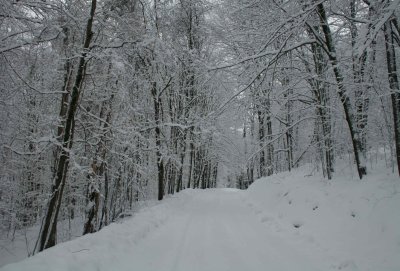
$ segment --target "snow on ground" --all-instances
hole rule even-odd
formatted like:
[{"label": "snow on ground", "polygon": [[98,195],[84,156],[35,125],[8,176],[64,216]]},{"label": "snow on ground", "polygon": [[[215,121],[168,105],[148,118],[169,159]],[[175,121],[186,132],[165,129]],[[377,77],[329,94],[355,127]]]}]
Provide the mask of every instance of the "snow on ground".
[{"label": "snow on ground", "polygon": [[265,225],[273,231],[277,232],[284,239],[291,239],[305,250],[313,251],[317,255],[328,255],[329,268],[343,270],[400,270],[400,179],[391,173],[383,172],[373,172],[361,180],[349,178],[349,173],[346,167],[336,173],[336,178],[330,181],[313,176],[308,176],[310,171],[306,166],[290,173],[286,172],[256,181],[248,190],[248,198],[247,202]]},{"label": "snow on ground", "polygon": [[21,262],[3,267],[2,271],[31,270],[86,270],[129,270],[152,271],[172,270],[176,271],[199,270],[207,271],[280,270],[371,270],[390,271],[400,270],[400,211],[400,180],[392,174],[380,173],[372,174],[361,181],[347,177],[339,171],[339,177],[329,182],[309,175],[310,168],[304,167],[289,173],[284,173],[258,180],[246,192],[233,189],[186,190],[151,207],[144,208],[122,223],[115,223],[94,234],[84,236],[56,246]]},{"label": "snow on ground", "polygon": [[[11,231],[7,232],[0,232],[0,267],[7,264],[23,260],[31,254],[33,250],[38,237],[38,233],[41,225],[36,225],[31,227],[20,230]],[[57,238],[59,242],[63,242],[74,239],[82,235],[83,224],[84,219],[82,217],[78,217],[72,220],[59,221],[58,225]]]},{"label": "snow on ground", "polygon": [[[31,255],[37,241],[40,225],[36,225],[20,230],[5,232],[0,232],[0,268],[5,265],[23,260],[24,259]],[[62,220],[58,222],[57,233],[57,239],[60,244],[67,241],[73,240],[82,236],[84,222],[85,220],[84,213],[71,220]],[[116,219],[120,222],[128,218],[134,213],[146,207],[154,206],[157,202],[153,200],[148,200],[146,201],[137,201],[131,210],[121,213],[126,217]]]}]

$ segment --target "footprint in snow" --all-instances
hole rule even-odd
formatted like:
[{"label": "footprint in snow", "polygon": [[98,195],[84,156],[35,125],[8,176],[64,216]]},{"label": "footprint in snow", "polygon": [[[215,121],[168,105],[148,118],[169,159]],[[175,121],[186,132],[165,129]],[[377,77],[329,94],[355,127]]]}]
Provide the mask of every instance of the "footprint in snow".
[{"label": "footprint in snow", "polygon": [[294,221],[293,223],[293,227],[297,229],[303,226],[303,222],[299,221]]}]

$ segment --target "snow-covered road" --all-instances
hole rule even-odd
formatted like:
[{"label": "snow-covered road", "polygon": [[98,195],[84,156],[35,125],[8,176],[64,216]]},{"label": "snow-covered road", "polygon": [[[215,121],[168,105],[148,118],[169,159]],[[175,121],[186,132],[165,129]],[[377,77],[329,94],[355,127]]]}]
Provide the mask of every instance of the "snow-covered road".
[{"label": "snow-covered road", "polygon": [[305,253],[302,247],[296,247],[288,243],[269,227],[259,219],[251,204],[246,203],[243,191],[228,189],[215,189],[203,191],[184,191],[160,204],[148,208],[126,221],[109,226],[98,233],[82,237],[70,242],[64,243],[19,263],[6,266],[1,270],[41,270],[105,270],[172,271],[205,270],[222,271],[247,270],[251,271],[262,270],[324,270],[314,266],[315,262],[310,256]]},{"label": "snow-covered road", "polygon": [[210,270],[226,271],[241,270],[319,270],[313,266],[312,261],[301,251],[301,247],[297,248],[289,245],[270,231],[258,218],[250,207],[244,203],[241,197],[241,191],[220,189],[196,193],[170,221],[152,233],[138,245],[131,259],[137,270],[165,270],[178,271],[197,270],[201,271]]}]

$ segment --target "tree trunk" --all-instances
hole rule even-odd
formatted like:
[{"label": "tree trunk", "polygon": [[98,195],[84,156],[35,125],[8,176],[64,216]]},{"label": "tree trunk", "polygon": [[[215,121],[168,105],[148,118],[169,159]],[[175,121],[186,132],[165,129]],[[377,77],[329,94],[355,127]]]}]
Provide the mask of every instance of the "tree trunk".
[{"label": "tree trunk", "polygon": [[164,164],[162,156],[161,147],[161,129],[160,125],[161,121],[161,103],[160,98],[157,92],[157,86],[155,82],[153,82],[153,84],[151,92],[153,97],[154,109],[154,118],[156,127],[155,128],[156,153],[157,165],[158,175],[157,173],[158,181],[158,200],[162,200],[164,195]]},{"label": "tree trunk", "polygon": [[57,219],[61,204],[63,192],[65,185],[67,172],[69,163],[70,151],[72,146],[74,129],[74,118],[78,103],[81,88],[84,76],[84,72],[86,63],[87,50],[89,49],[90,43],[93,35],[92,30],[93,21],[96,8],[97,0],[92,0],[91,5],[90,16],[87,22],[83,51],[79,59],[79,64],[72,92],[66,119],[65,124],[64,135],[62,144],[63,148],[61,151],[58,161],[56,174],[54,182],[54,187],[52,196],[50,200],[44,223],[40,235],[40,241],[38,250],[42,251],[56,244],[57,224]]},{"label": "tree trunk", "polygon": [[194,147],[195,148],[193,141],[194,139],[193,129],[191,128],[189,132],[189,164],[188,177],[187,188],[190,188],[192,184],[193,188],[194,188],[194,181],[192,181],[193,177],[193,168],[195,153]]},{"label": "tree trunk", "polygon": [[400,118],[400,91],[398,78],[397,73],[396,56],[395,54],[394,41],[392,33],[392,26],[389,20],[384,25],[384,31],[386,51],[386,56],[388,73],[389,83],[391,91],[392,111],[393,115],[394,127],[394,133],[396,154],[398,171],[400,177]]},{"label": "tree trunk", "polygon": [[268,174],[265,173],[267,172],[266,167],[265,152],[264,147],[265,149],[265,130],[264,117],[265,113],[263,111],[266,109],[262,108],[257,111],[258,116],[259,128],[260,129],[258,129],[260,149],[259,155],[259,165],[260,177],[264,177]]},{"label": "tree trunk", "polygon": [[332,130],[331,126],[330,105],[329,99],[330,101],[329,93],[326,85],[324,82],[324,72],[326,69],[326,65],[322,49],[318,44],[312,44],[312,50],[314,59],[315,72],[319,78],[310,80],[311,88],[317,102],[317,106],[316,110],[319,122],[320,123],[315,124],[320,128],[316,130],[322,133],[318,136],[319,140],[322,140],[323,144],[319,144],[321,149],[322,157],[321,162],[325,173],[328,179],[332,179],[333,167],[333,148],[331,130]]},{"label": "tree trunk", "polygon": [[[91,166],[92,171],[88,175],[88,190],[89,192],[87,196],[89,204],[87,212],[87,220],[84,227],[83,235],[97,231],[99,221],[98,220],[98,211],[100,207],[100,189],[105,170],[106,164],[107,146],[107,136],[110,131],[110,126],[112,114],[112,103],[114,98],[114,94],[111,94],[109,101],[104,101],[101,108],[100,113],[99,119],[105,119],[100,123],[101,129],[101,133],[99,142],[98,142],[96,151]],[[103,208],[106,207],[107,202],[105,197]],[[111,68],[111,62],[108,69],[108,74],[110,74]],[[107,191],[104,193],[107,194]]]},{"label": "tree trunk", "polygon": [[343,77],[339,68],[339,64],[337,58],[336,51],[331,32],[325,10],[322,3],[317,5],[317,11],[320,18],[321,27],[325,37],[325,43],[327,47],[329,59],[332,65],[335,77],[338,87],[338,94],[343,106],[345,117],[350,133],[353,149],[355,161],[358,173],[360,180],[366,173],[366,167],[360,159],[360,138],[355,121],[355,119],[352,106],[343,81]]},{"label": "tree trunk", "polygon": [[273,158],[274,151],[274,147],[272,142],[271,144],[272,138],[272,123],[271,116],[270,99],[269,94],[268,94],[266,102],[266,107],[267,105],[268,110],[266,118],[267,134],[266,139],[268,143],[267,144],[267,154],[266,158],[267,170],[267,176],[271,176],[272,175],[274,171],[273,162],[274,156]]},{"label": "tree trunk", "polygon": [[291,90],[290,86],[290,82],[288,76],[284,74],[284,78],[282,81],[282,86],[288,88],[288,90],[284,93],[284,97],[286,100],[286,125],[285,138],[287,159],[287,170],[290,172],[293,166],[293,133],[291,112],[292,108],[292,103],[291,98],[293,90]]},{"label": "tree trunk", "polygon": [[[366,128],[368,122],[369,92],[370,86],[373,81],[373,76],[369,73],[366,79],[365,69],[367,65],[370,66],[374,62],[375,56],[375,40],[371,44],[371,50],[366,50],[362,53],[360,58],[357,58],[354,53],[356,50],[356,41],[358,36],[356,24],[354,20],[356,17],[356,1],[352,0],[350,3],[351,16],[350,25],[351,40],[353,51],[352,55],[353,67],[353,74],[355,89],[356,124],[359,135],[360,153],[365,161],[367,157],[367,151]],[[373,8],[369,7],[369,18],[371,21],[374,13]],[[372,63],[367,62],[368,57],[370,59]],[[369,29],[373,26],[370,22]]]},{"label": "tree trunk", "polygon": [[88,175],[89,182],[88,193],[87,219],[84,225],[83,235],[90,233],[96,232],[97,220],[97,216],[99,208],[100,197],[100,193],[98,185],[98,180],[97,179],[98,177],[95,172],[97,171],[96,166],[95,164],[91,165],[93,166],[92,170]]}]

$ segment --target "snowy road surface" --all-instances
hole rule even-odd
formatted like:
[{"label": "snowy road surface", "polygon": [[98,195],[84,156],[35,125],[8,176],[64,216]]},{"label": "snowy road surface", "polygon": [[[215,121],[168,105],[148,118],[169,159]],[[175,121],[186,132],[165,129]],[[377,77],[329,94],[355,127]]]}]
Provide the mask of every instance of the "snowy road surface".
[{"label": "snowy road surface", "polygon": [[32,271],[59,270],[97,270],[180,271],[210,270],[217,271],[295,270],[326,270],[326,266],[314,266],[314,264],[321,265],[321,259],[315,262],[315,257],[301,246],[296,247],[288,242],[259,219],[251,204],[247,203],[244,197],[243,191],[224,189],[201,191],[184,191],[160,204],[150,207],[122,223],[116,223],[95,234],[88,235],[70,242],[66,242],[35,256],[18,263],[6,266],[1,270],[28,270]]},{"label": "snowy road surface", "polygon": [[267,228],[260,222],[250,208],[244,204],[240,197],[240,191],[224,190],[215,190],[196,194],[171,221],[151,234],[140,244],[132,257],[133,263],[138,266],[138,270],[170,270],[176,271],[215,270],[222,271],[227,270],[317,270],[312,264],[311,260],[298,248],[292,247],[269,232]]}]

